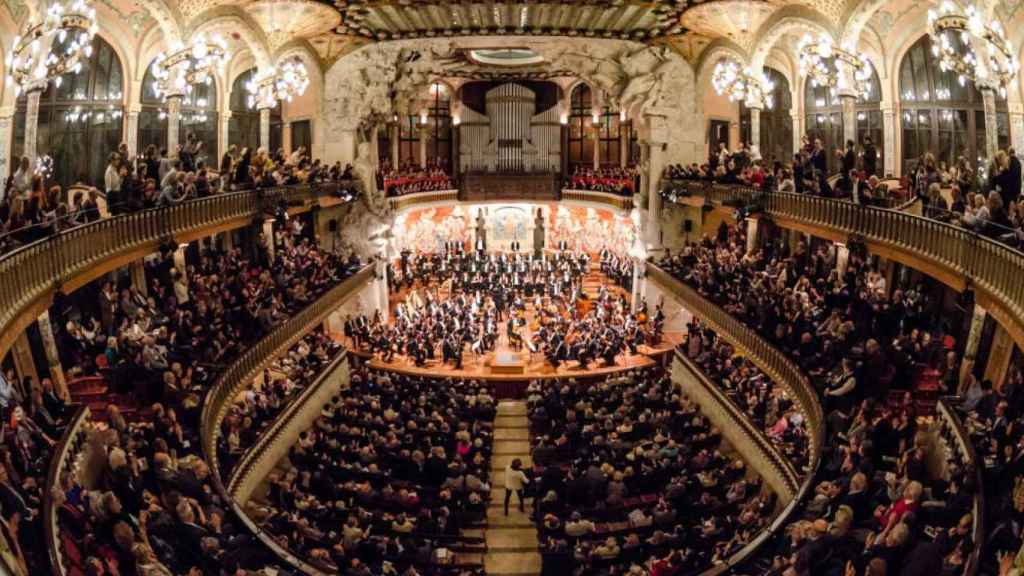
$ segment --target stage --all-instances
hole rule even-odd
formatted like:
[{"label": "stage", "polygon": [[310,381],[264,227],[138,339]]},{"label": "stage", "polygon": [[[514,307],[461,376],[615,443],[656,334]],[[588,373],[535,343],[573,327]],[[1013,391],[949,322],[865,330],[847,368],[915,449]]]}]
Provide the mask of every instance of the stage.
[{"label": "stage", "polygon": [[[636,355],[626,349],[616,356],[614,364],[607,364],[603,358],[592,361],[583,369],[575,359],[563,362],[556,367],[547,360],[542,352],[530,353],[527,348],[513,349],[503,325],[493,351],[477,355],[466,347],[461,368],[457,370],[451,361],[443,364],[439,354],[417,367],[413,359],[403,354],[395,354],[390,362],[383,361],[379,354],[374,355],[350,342],[345,342],[352,354],[368,362],[370,367],[416,376],[443,377],[458,379],[474,379],[490,382],[498,398],[520,398],[526,386],[531,380],[572,378],[582,381],[598,379],[621,371],[652,366],[664,360],[685,337],[683,333],[666,332],[656,346],[638,345]],[[614,292],[621,292],[620,288],[613,285],[598,269],[594,264],[583,282],[585,291],[595,297],[600,286],[604,285]],[[390,295],[392,309],[411,295],[408,290],[403,289]],[[531,304],[525,316],[531,323],[535,314]],[[428,287],[416,286],[420,291]],[[340,334],[335,336],[344,339]]]}]

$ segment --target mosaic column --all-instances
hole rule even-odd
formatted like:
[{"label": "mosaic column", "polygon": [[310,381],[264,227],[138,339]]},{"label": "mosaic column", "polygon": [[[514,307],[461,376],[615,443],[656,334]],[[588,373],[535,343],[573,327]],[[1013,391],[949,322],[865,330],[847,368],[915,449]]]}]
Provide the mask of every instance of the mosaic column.
[{"label": "mosaic column", "polygon": [[262,108],[259,110],[260,118],[260,147],[270,152],[270,108]]},{"label": "mosaic column", "polygon": [[124,140],[127,144],[130,155],[134,158],[138,153],[138,123],[140,110],[141,106],[137,105],[132,105],[127,112],[125,124],[125,136]]},{"label": "mosaic column", "polygon": [[882,108],[883,129],[883,147],[881,151],[885,176],[897,174],[896,157],[896,120],[895,109],[891,106]]},{"label": "mosaic column", "polygon": [[998,148],[998,127],[996,113],[996,91],[991,87],[979,86],[982,96],[984,106],[986,158],[990,160],[994,158]]},{"label": "mosaic column", "polygon": [[5,177],[11,172],[11,167],[8,160],[10,156],[10,150],[13,137],[13,115],[14,111],[13,108],[0,111],[0,176]]},{"label": "mosaic column", "polygon": [[750,125],[749,144],[752,152],[756,157],[760,152],[760,144],[761,140],[760,127],[760,117],[761,109],[760,104],[755,105],[747,104],[750,115]]},{"label": "mosaic column", "polygon": [[180,139],[179,135],[181,103],[182,97],[179,95],[172,95],[167,97],[166,101],[168,106],[167,120],[168,124],[167,137],[167,144],[168,158],[177,158]]},{"label": "mosaic column", "polygon": [[42,88],[30,90],[27,95],[27,105],[23,155],[28,157],[33,164],[37,156],[37,136],[39,109]]}]

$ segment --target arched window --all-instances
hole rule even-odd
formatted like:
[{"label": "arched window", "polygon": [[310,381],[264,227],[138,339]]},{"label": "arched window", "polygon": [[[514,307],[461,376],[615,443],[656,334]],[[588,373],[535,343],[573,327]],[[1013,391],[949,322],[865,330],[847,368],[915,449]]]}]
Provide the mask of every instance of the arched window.
[{"label": "arched window", "polygon": [[592,95],[590,87],[585,84],[580,84],[574,88],[570,96],[569,135],[569,172],[574,171],[577,166],[586,167],[593,167],[594,140],[591,138],[590,129],[592,122]]},{"label": "arched window", "polygon": [[409,165],[420,166],[420,154],[419,143],[420,139],[419,116],[415,114],[410,114],[401,119],[402,120],[399,128],[399,165]]},{"label": "arched window", "polygon": [[[260,111],[249,104],[249,92],[246,86],[255,76],[257,70],[253,68],[238,76],[233,82],[230,97],[229,107],[231,112],[229,123],[229,145],[236,145],[240,151],[245,146],[255,151],[260,145]],[[270,113],[270,134],[269,151],[272,153],[282,147],[283,142],[282,131],[283,126],[281,108],[279,101]]]},{"label": "arched window", "polygon": [[[835,91],[825,86],[815,86],[808,80],[805,84],[806,133],[810,139],[821,138],[824,149],[828,151],[828,168],[831,173],[838,169],[838,159],[831,151],[844,147],[841,100]],[[866,136],[871,138],[879,153],[878,167],[882,166],[881,157],[884,153],[883,149],[882,122],[880,106],[881,98],[881,87],[877,74],[872,66],[868,92],[858,97],[855,104],[857,124],[857,144],[862,145]]]},{"label": "arched window", "polygon": [[428,161],[437,163],[446,170],[451,170],[451,158],[452,138],[451,133],[452,121],[450,111],[450,96],[445,85],[438,83],[433,83],[430,89],[430,103],[428,109],[428,120],[426,128],[428,134],[427,149],[427,157]]},{"label": "arched window", "polygon": [[[97,35],[93,41],[92,55],[83,65],[79,74],[64,74],[59,88],[54,81],[49,83],[40,98],[37,137],[37,151],[40,156],[49,155],[53,161],[55,181],[66,187],[78,180],[102,186],[103,177],[110,153],[116,150],[122,139],[124,79],[121,63],[113,48]],[[17,101],[12,158],[18,158],[23,154],[27,97],[23,94]]]},{"label": "arched window", "polygon": [[[772,106],[763,108],[760,113],[760,138],[759,149],[762,157],[767,163],[776,160],[786,163],[791,159],[793,152],[793,128],[790,113],[792,102],[788,80],[779,72],[766,66],[763,73],[774,86],[772,93]],[[750,142],[750,112],[741,102],[740,106],[741,138],[743,142]]]},{"label": "arched window", "polygon": [[[184,144],[188,133],[192,132],[203,145],[203,150],[197,159],[215,165],[218,146],[217,113],[217,88],[212,78],[210,83],[193,86],[192,91],[184,96],[182,100],[179,124],[179,141]],[[141,155],[152,144],[159,150],[167,147],[167,103],[157,94],[155,80],[152,74],[152,66],[146,70],[142,87],[141,108],[138,124],[138,150]]]},{"label": "arched window", "polygon": [[[926,152],[933,153],[937,161],[952,165],[962,156],[975,165],[986,157],[984,110],[981,94],[969,79],[961,84],[953,71],[942,71],[932,54],[930,37],[926,35],[916,42],[903,57],[899,72],[899,97],[901,105],[900,121],[902,137],[902,167],[904,173],[913,168],[918,158]],[[996,97],[997,138],[999,147],[1004,148],[1009,145],[1008,112],[1006,99]]]}]

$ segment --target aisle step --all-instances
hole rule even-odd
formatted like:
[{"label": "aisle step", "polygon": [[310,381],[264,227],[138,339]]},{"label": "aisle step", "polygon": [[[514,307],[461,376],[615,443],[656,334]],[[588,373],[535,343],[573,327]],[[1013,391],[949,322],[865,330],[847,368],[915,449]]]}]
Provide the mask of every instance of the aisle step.
[{"label": "aisle step", "polygon": [[515,455],[528,454],[530,451],[530,445],[529,441],[523,440],[497,440],[493,442],[492,454],[497,455],[502,455],[517,454]]},{"label": "aisle step", "polygon": [[493,438],[495,441],[504,440],[516,440],[525,441],[529,440],[529,430],[526,426],[521,428],[495,428]]},{"label": "aisle step", "polygon": [[528,429],[529,425],[529,421],[523,415],[515,416],[504,416],[498,415],[494,421],[494,429],[515,429],[517,428]]}]

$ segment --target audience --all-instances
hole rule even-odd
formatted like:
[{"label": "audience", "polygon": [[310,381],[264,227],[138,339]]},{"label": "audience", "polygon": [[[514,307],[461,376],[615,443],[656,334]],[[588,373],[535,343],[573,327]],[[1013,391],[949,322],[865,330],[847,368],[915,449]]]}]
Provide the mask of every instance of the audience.
[{"label": "audience", "polygon": [[409,162],[397,167],[392,167],[387,160],[382,160],[378,175],[378,185],[384,190],[386,195],[391,197],[422,192],[454,190],[456,185],[443,166],[441,159],[436,159],[427,163],[426,167],[422,167],[415,163]]},{"label": "audience", "polygon": [[636,192],[639,181],[639,171],[636,166],[622,167],[604,167],[597,169],[584,167],[577,165],[573,173],[563,187],[569,189],[599,191],[628,196],[632,195]]}]

